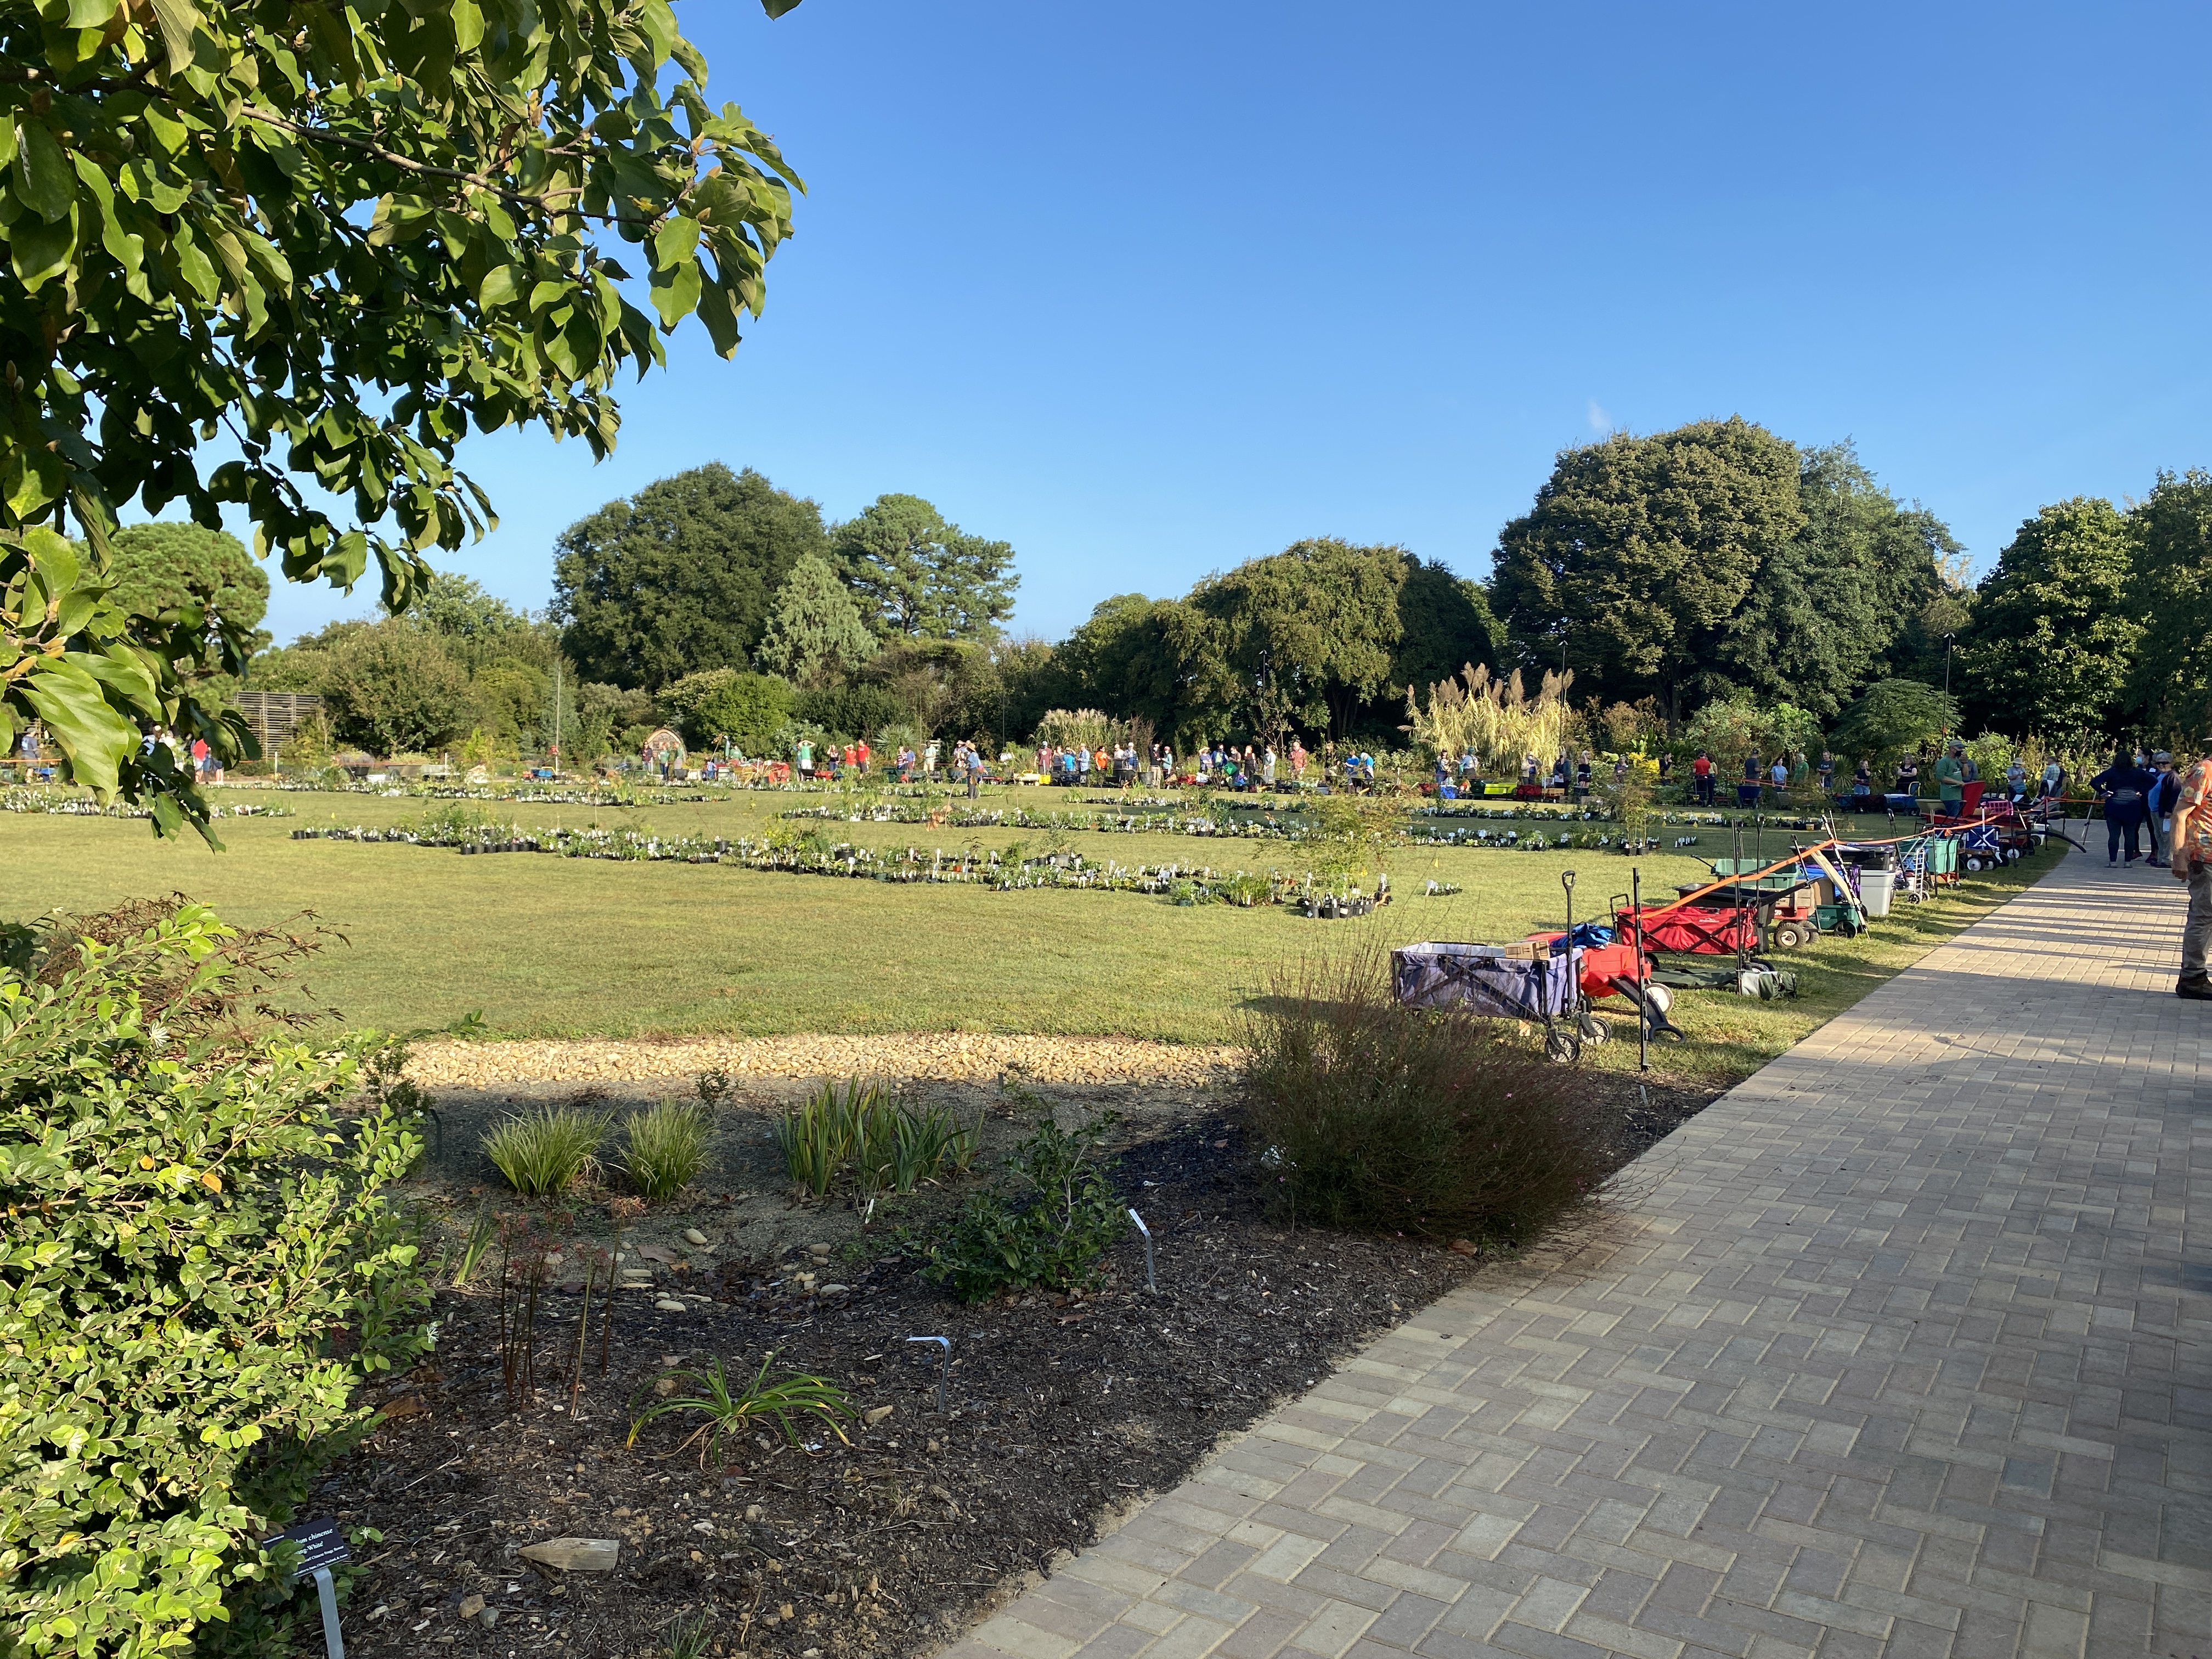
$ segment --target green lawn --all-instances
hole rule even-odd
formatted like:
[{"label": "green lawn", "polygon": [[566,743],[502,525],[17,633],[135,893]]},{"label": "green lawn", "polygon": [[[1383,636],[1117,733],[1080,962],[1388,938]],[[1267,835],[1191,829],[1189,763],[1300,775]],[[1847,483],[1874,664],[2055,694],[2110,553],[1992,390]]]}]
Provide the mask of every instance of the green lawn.
[{"label": "green lawn", "polygon": [[[11,814],[0,817],[0,917],[96,908],[129,896],[183,890],[242,924],[270,923],[310,908],[348,937],[308,980],[354,1020],[402,1030],[444,1027],[477,1009],[492,1033],[537,1036],[963,1030],[1048,1034],[1122,1034],[1177,1042],[1234,1042],[1243,1008],[1299,957],[1433,939],[1505,940],[1564,920],[1559,872],[1578,870],[1578,917],[1628,886],[1629,860],[1612,853],[1407,848],[1389,865],[1402,899],[1370,920],[1321,923],[1273,908],[1178,908],[1162,899],[1126,894],[893,885],[713,866],[620,863],[289,839],[301,824],[409,823],[425,802],[239,789],[222,797],[296,806],[296,819],[223,821],[228,852],[155,841],[143,822]],[[1965,896],[1900,912],[1863,940],[1826,939],[1797,956],[1803,994],[1784,1005],[1707,994],[1684,996],[1677,1017],[1696,1039],[1660,1056],[1667,1071],[1718,1079],[1743,1075],[2047,868],[2042,860],[1969,883]],[[632,809],[501,807],[520,824],[645,823],[664,832],[756,833],[794,797],[760,794],[716,803]],[[1070,848],[1118,860],[1303,871],[1307,850],[1296,843],[1074,833]],[[1039,846],[1037,832],[824,824],[839,836],[881,847]],[[1697,850],[1639,860],[1647,896],[1705,873],[1704,858],[1733,851],[1725,832],[1705,831]],[[1454,897],[1411,897],[1431,877],[1464,885]],[[1034,805],[1072,805],[1065,792],[1022,789],[1012,794]],[[1591,1050],[1601,1064],[1633,1064],[1633,1043]],[[1778,855],[1788,838],[1770,831],[1765,847]]]}]

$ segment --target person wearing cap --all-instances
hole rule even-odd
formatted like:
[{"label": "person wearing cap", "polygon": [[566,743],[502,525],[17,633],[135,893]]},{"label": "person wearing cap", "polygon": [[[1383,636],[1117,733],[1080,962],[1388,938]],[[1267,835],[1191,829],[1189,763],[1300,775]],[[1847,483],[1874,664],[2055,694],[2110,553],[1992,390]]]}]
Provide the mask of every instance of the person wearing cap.
[{"label": "person wearing cap", "polygon": [[[2212,1000],[2212,975],[2208,975],[2208,952],[2212,952],[2212,757],[2201,758],[2190,768],[2179,786],[2169,844],[2172,875],[2188,885],[2188,907],[2183,935],[2181,966],[2175,994],[2186,1000]],[[2202,739],[2212,750],[2212,735]]]},{"label": "person wearing cap", "polygon": [[2170,752],[2160,749],[2151,756],[2154,782],[2147,796],[2148,823],[2151,849],[2148,863],[2154,867],[2165,866],[2168,860],[2160,852],[2162,835],[2170,850],[2172,816],[2179,793],[2179,782]]}]

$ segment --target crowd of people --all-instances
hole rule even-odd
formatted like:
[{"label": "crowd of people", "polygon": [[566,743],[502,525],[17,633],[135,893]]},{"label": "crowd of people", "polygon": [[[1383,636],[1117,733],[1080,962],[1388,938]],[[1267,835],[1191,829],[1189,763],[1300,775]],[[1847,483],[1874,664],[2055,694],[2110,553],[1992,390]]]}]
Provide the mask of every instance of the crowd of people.
[{"label": "crowd of people", "polygon": [[[1295,735],[1280,755],[1273,744],[1203,743],[1190,755],[1180,757],[1171,744],[1154,742],[1144,750],[1133,741],[1096,745],[1038,744],[1034,751],[1035,773],[1051,785],[1068,787],[1160,787],[1175,784],[1252,791],[1303,782],[1313,757]],[[1365,757],[1365,777],[1372,783],[1372,757]]]}]

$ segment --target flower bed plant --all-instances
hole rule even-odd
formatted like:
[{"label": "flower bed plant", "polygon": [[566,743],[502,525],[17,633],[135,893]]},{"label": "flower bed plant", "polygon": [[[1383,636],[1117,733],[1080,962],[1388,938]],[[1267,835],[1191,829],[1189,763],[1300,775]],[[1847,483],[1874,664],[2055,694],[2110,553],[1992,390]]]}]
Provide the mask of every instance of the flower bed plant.
[{"label": "flower bed plant", "polygon": [[[1172,896],[1177,902],[1223,902],[1240,906],[1301,903],[1316,888],[1312,872],[1221,871],[1182,865],[1125,865],[1060,851],[1028,859],[990,851],[904,848],[885,852],[787,830],[763,838],[662,836],[643,828],[617,830],[419,826],[414,829],[336,826],[293,830],[291,838],[448,848],[470,855],[520,853],[638,862],[671,861],[905,884],[977,884],[997,890],[1068,890]],[[1454,883],[1430,883],[1434,895],[1459,891]]]}]

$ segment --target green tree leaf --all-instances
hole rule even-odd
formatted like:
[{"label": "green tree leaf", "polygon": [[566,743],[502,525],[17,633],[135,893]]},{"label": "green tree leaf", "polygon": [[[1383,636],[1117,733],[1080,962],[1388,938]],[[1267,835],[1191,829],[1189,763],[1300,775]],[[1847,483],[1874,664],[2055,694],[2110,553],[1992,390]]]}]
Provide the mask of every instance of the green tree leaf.
[{"label": "green tree leaf", "polygon": [[[789,234],[793,172],[733,103],[708,113],[702,58],[681,37],[667,0],[476,0],[352,9],[204,8],[179,0],[44,0],[0,8],[0,163],[7,168],[0,217],[12,281],[0,283],[0,355],[19,400],[0,422],[0,592],[21,573],[25,535],[67,502],[87,540],[171,503],[203,526],[240,514],[288,578],[349,587],[374,570],[386,606],[404,607],[429,570],[428,555],[483,533],[493,515],[454,464],[465,434],[532,425],[605,455],[619,436],[617,375],[666,362],[657,332],[704,308],[718,351],[734,349],[734,303],[759,308],[764,264]],[[236,752],[216,701],[240,641],[194,636],[185,620],[72,602],[95,656],[119,640],[156,667],[161,724]],[[82,770],[137,800],[168,796],[204,830],[206,813],[186,777],[155,754],[106,766],[88,752]],[[0,657],[0,701],[12,730],[33,718],[26,646],[11,638]],[[651,307],[612,256],[650,238]],[[708,212],[718,277],[711,301],[698,257]],[[234,453],[210,464],[204,445],[227,429]],[[532,325],[519,343],[514,327],[526,292]],[[82,725],[55,727],[65,751]]]},{"label": "green tree leaf", "polygon": [[48,658],[35,662],[21,683],[21,694],[65,753],[71,779],[105,798],[118,789],[120,769],[140,739],[137,726],[108,702],[100,681],[77,664]]},{"label": "green tree leaf", "polygon": [[53,225],[67,219],[75,198],[75,173],[68,155],[46,125],[40,119],[18,118],[19,141],[13,162],[17,198]]}]

